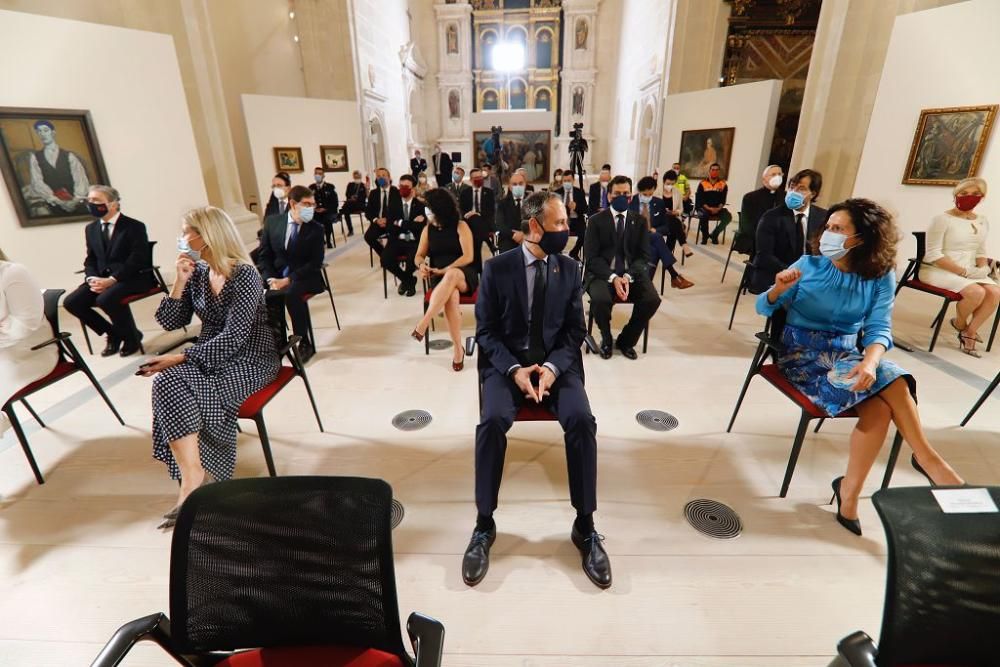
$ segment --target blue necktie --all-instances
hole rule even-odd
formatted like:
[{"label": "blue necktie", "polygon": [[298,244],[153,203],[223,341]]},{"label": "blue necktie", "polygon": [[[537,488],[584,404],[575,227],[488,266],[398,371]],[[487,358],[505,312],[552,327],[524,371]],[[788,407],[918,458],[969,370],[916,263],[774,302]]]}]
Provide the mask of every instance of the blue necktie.
[{"label": "blue necktie", "polygon": [[[290,250],[294,245],[297,239],[299,229],[299,225],[294,223],[290,223],[292,226],[288,241],[286,246],[286,250]],[[282,272],[282,277],[287,277],[291,270],[290,265],[286,265]]]}]

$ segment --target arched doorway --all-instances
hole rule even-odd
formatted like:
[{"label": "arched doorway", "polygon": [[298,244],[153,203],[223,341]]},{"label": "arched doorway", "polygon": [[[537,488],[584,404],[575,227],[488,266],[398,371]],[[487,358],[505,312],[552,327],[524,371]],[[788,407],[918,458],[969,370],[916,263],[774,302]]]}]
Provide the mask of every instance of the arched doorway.
[{"label": "arched doorway", "polygon": [[647,105],[644,109],[639,124],[637,133],[639,141],[637,156],[634,173],[636,179],[651,174],[652,170],[651,165],[651,153],[653,138],[653,127],[654,111],[652,105]]}]

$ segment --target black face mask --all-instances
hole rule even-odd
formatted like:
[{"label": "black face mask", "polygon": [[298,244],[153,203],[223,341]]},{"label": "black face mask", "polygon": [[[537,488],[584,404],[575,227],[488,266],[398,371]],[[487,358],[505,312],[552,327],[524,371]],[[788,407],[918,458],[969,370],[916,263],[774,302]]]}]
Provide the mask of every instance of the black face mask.
[{"label": "black face mask", "polygon": [[569,230],[557,231],[548,231],[543,229],[543,233],[542,237],[537,243],[538,247],[547,255],[558,255],[563,251],[568,243],[569,235]]},{"label": "black face mask", "polygon": [[88,201],[87,207],[90,214],[96,218],[102,218],[107,214],[109,210],[108,205],[104,204],[95,204]]}]

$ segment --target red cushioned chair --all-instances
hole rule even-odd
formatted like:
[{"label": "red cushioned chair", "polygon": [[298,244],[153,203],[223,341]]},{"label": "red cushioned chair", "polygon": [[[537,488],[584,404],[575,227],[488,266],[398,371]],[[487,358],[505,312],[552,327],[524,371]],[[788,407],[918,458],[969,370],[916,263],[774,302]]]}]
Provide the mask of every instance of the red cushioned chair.
[{"label": "red cushioned chair", "polygon": [[[995,513],[945,514],[930,489],[925,487],[907,487],[876,491],[871,499],[886,532],[887,570],[883,613],[878,645],[864,632],[854,632],[838,644],[838,656],[829,667],[991,667],[997,665],[1000,654],[1000,579],[996,575],[1000,554],[1000,526]],[[996,504],[1000,504],[1000,488],[990,486],[984,490]]]},{"label": "red cushioned chair", "polygon": [[416,658],[412,658],[404,648],[396,590],[391,533],[392,489],[383,480],[342,477],[284,477],[230,480],[200,487],[182,504],[172,538],[170,570],[170,618],[159,612],[122,625],[94,661],[92,667],[119,666],[137,641],[154,641],[181,665],[227,667],[441,667],[445,627],[440,622],[415,612],[409,616],[406,627]]},{"label": "red cushioned chair", "polygon": [[[460,294],[459,301],[459,305],[470,305],[475,306],[478,296],[478,287],[471,295]],[[424,289],[423,308],[423,312],[426,314],[433,289],[429,289],[428,282],[425,280],[423,284]],[[424,337],[425,347],[425,354],[429,356],[430,346],[430,334],[432,329],[429,328]]]},{"label": "red cushioned chair", "polygon": [[265,406],[296,377],[302,378],[321,433],[324,430],[312,390],[298,352],[298,344],[301,339],[297,336],[291,336],[279,351],[279,355],[289,360],[290,364],[282,364],[276,379],[244,400],[238,412],[238,418],[253,420],[256,424],[269,474],[273,478],[276,474],[268,435],[263,414]]},{"label": "red cushioned chair", "polygon": [[38,483],[43,485],[44,479],[36,462],[23,429],[14,410],[14,404],[18,402],[22,403],[39,425],[45,429],[45,424],[26,400],[29,396],[77,372],[84,373],[120,423],[124,426],[124,421],[108,397],[78,350],[70,339],[71,334],[59,331],[58,312],[58,303],[65,290],[60,289],[44,291],[44,311],[54,337],[30,349],[36,351],[54,344],[58,351],[58,360],[54,369],[44,376],[27,385],[12,395],[0,409],[6,413]]},{"label": "red cushioned chair", "polygon": [[[817,430],[827,418],[858,418],[855,409],[849,409],[837,415],[830,417],[801,392],[783,375],[775,362],[776,358],[784,352],[780,341],[780,325],[775,325],[773,320],[769,318],[764,332],[756,333],[759,343],[726,431],[730,433],[751,381],[757,375],[761,376],[796,404],[802,412],[795,436],[780,491],[780,497],[786,496],[798,459],[809,422],[818,419]],[[881,488],[888,488],[902,442],[902,436],[896,431]],[[765,363],[771,356],[772,364]]]},{"label": "red cushioned chair", "polygon": [[[905,287],[943,298],[943,304],[937,315],[930,326],[934,330],[928,352],[933,352],[938,336],[947,316],[947,312],[951,303],[961,301],[963,297],[960,293],[933,286],[920,280],[919,275],[926,249],[926,233],[922,231],[911,232],[916,239],[916,257],[910,259],[908,265],[897,284],[896,295]],[[1000,308],[998,310],[993,323],[986,350],[991,351],[1000,321]]]},{"label": "red cushioned chair", "polygon": [[[161,294],[169,294],[169,290],[160,272],[160,268],[156,265],[153,265],[148,268],[140,271],[141,276],[147,274],[151,277],[153,284],[145,291],[129,295],[121,299],[120,305],[128,305],[134,302]],[[81,327],[89,353],[93,356],[93,350],[88,331],[86,327],[81,320]],[[151,240],[149,243],[150,262],[152,262],[153,249],[157,242]],[[142,354],[146,354],[144,348],[140,340],[140,350]],[[186,327],[183,327],[183,331],[187,331]],[[83,273],[83,271],[79,271],[76,273]]]}]

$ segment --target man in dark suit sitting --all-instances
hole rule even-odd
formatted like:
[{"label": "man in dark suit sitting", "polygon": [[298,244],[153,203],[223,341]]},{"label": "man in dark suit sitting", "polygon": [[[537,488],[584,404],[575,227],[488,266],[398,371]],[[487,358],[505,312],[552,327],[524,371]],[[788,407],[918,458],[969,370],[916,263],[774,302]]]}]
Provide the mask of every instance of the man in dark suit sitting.
[{"label": "man in dark suit sitting", "polygon": [[736,252],[753,256],[755,254],[756,232],[757,226],[764,213],[782,204],[784,200],[785,191],[782,187],[784,176],[782,168],[778,165],[768,165],[762,173],[762,186],[744,195],[740,211],[740,231],[737,235],[733,248]]},{"label": "man in dark suit sitting", "polygon": [[364,239],[377,256],[381,256],[384,247],[379,240],[386,237],[388,232],[402,217],[402,208],[400,195],[398,190],[391,182],[391,175],[388,169],[380,167],[375,170],[376,178],[375,186],[369,195],[365,215],[371,224],[364,234]]},{"label": "man in dark suit sitting", "polygon": [[331,241],[333,237],[333,226],[338,214],[339,200],[335,185],[325,181],[325,173],[322,167],[315,167],[314,172],[314,183],[309,185],[309,189],[313,192],[316,200],[316,221],[323,227],[325,240],[327,248],[333,248]]},{"label": "man in dark suit sitting", "polygon": [[650,278],[654,279],[657,263],[662,263],[664,271],[671,274],[671,288],[686,289],[694,284],[682,276],[674,267],[676,260],[664,237],[671,233],[671,224],[674,220],[667,210],[663,199],[654,196],[658,181],[650,175],[640,178],[637,184],[638,196],[634,196],[630,203],[629,210],[639,214],[646,221],[649,230],[650,252],[650,265],[649,270]]},{"label": "man in dark suit sitting", "polygon": [[450,182],[442,187],[449,192],[455,198],[456,202],[461,202],[462,191],[463,192],[471,186],[463,183],[465,175],[465,171],[463,167],[459,166],[454,166],[452,172],[452,177]]},{"label": "man in dark suit sitting", "polygon": [[508,194],[500,202],[497,208],[496,227],[498,234],[498,246],[501,253],[519,246],[524,238],[521,229],[521,212],[524,200],[527,192],[525,178],[522,172],[518,171],[511,175],[509,182]]},{"label": "man in dark suit sitting", "polygon": [[[416,269],[414,261],[419,239],[426,222],[424,204],[414,197],[415,180],[407,174],[401,177],[399,183],[399,192],[401,199],[401,214],[399,219],[387,227],[387,243],[381,254],[381,265],[389,272],[396,276],[399,282],[398,294],[410,297],[415,295],[416,278],[413,273]],[[405,257],[404,266],[400,266],[399,257]]]},{"label": "man in dark suit sitting", "polygon": [[506,434],[524,401],[540,404],[556,415],[564,431],[571,502],[577,513],[570,537],[581,554],[584,572],[595,585],[606,589],[612,582],[610,562],[592,521],[596,505],[596,425],[584,386],[581,347],[586,336],[578,264],[561,253],[569,239],[566,210],[558,195],[540,192],[527,197],[522,207],[524,240],[521,248],[495,257],[485,264],[476,305],[477,338],[484,367],[481,371],[482,413],[476,432],[475,454],[477,522],[463,560],[463,581],[472,587],[481,581],[489,568],[489,550],[497,536],[493,515],[497,505],[507,443]]},{"label": "man in dark suit sitting", "polygon": [[600,352],[602,358],[609,359],[612,355],[611,312],[615,300],[634,304],[630,320],[622,330],[615,345],[626,358],[634,360],[638,358],[634,347],[650,318],[656,313],[661,301],[653,286],[649,275],[650,259],[650,245],[646,222],[635,212],[628,209],[631,196],[631,178],[618,174],[611,181],[611,206],[590,219],[586,232],[585,249],[586,257],[584,287],[590,297],[590,307],[602,336]]},{"label": "man in dark suit sitting", "polygon": [[562,199],[567,210],[571,234],[576,237],[576,241],[569,253],[570,257],[576,260],[580,261],[580,253],[584,246],[584,238],[586,233],[587,219],[587,201],[584,192],[574,181],[575,175],[571,170],[565,170],[562,176],[562,190],[558,193]]},{"label": "man in dark suit sitting", "polygon": [[[151,252],[145,224],[120,213],[120,194],[113,187],[102,185],[91,185],[88,192],[87,205],[89,213],[97,219],[86,226],[85,233],[87,251],[84,266],[85,282],[65,298],[64,305],[65,309],[98,334],[106,336],[106,346],[100,355],[107,357],[119,353],[124,358],[139,351],[142,334],[137,328],[128,304],[121,304],[122,300],[130,295],[148,291],[153,285]],[[105,312],[107,320],[94,309],[95,305]]]},{"label": "man in dark suit sitting", "polygon": [[355,214],[364,215],[367,203],[368,192],[361,175],[360,171],[354,170],[352,181],[348,183],[345,195],[345,200],[341,209],[341,215],[343,215],[348,229],[348,236],[353,236],[354,232],[351,216]]},{"label": "man in dark suit sitting", "polygon": [[590,186],[588,199],[589,205],[589,215],[593,215],[603,209],[607,208],[609,204],[609,187],[611,176],[609,164],[604,166],[608,168],[601,168],[598,180]]},{"label": "man in dark suit sitting", "polygon": [[757,226],[756,237],[756,254],[753,260],[755,267],[751,282],[751,292],[760,294],[774,284],[776,273],[784,270],[804,254],[812,254],[812,241],[822,233],[827,221],[827,211],[813,204],[819,196],[822,185],[822,177],[819,172],[809,169],[804,169],[795,174],[789,181],[784,204],[764,213]]},{"label": "man in dark suit sitting", "polygon": [[474,249],[474,263],[477,269],[482,266],[481,251],[482,244],[486,243],[492,253],[497,255],[497,249],[493,240],[496,207],[495,193],[490,188],[485,186],[485,178],[481,169],[475,168],[470,171],[471,186],[460,190],[459,201],[461,213],[473,233]]},{"label": "man in dark suit sitting", "polygon": [[303,299],[303,295],[323,293],[325,286],[321,272],[324,258],[324,235],[322,225],[313,221],[316,205],[315,196],[306,186],[294,186],[288,191],[289,210],[287,214],[272,216],[265,220],[257,267],[269,290],[267,300],[273,321],[284,323],[282,307],[286,307],[292,321],[293,333],[303,339],[299,349],[303,362],[308,361],[316,351],[308,337],[309,327],[308,305]]}]

